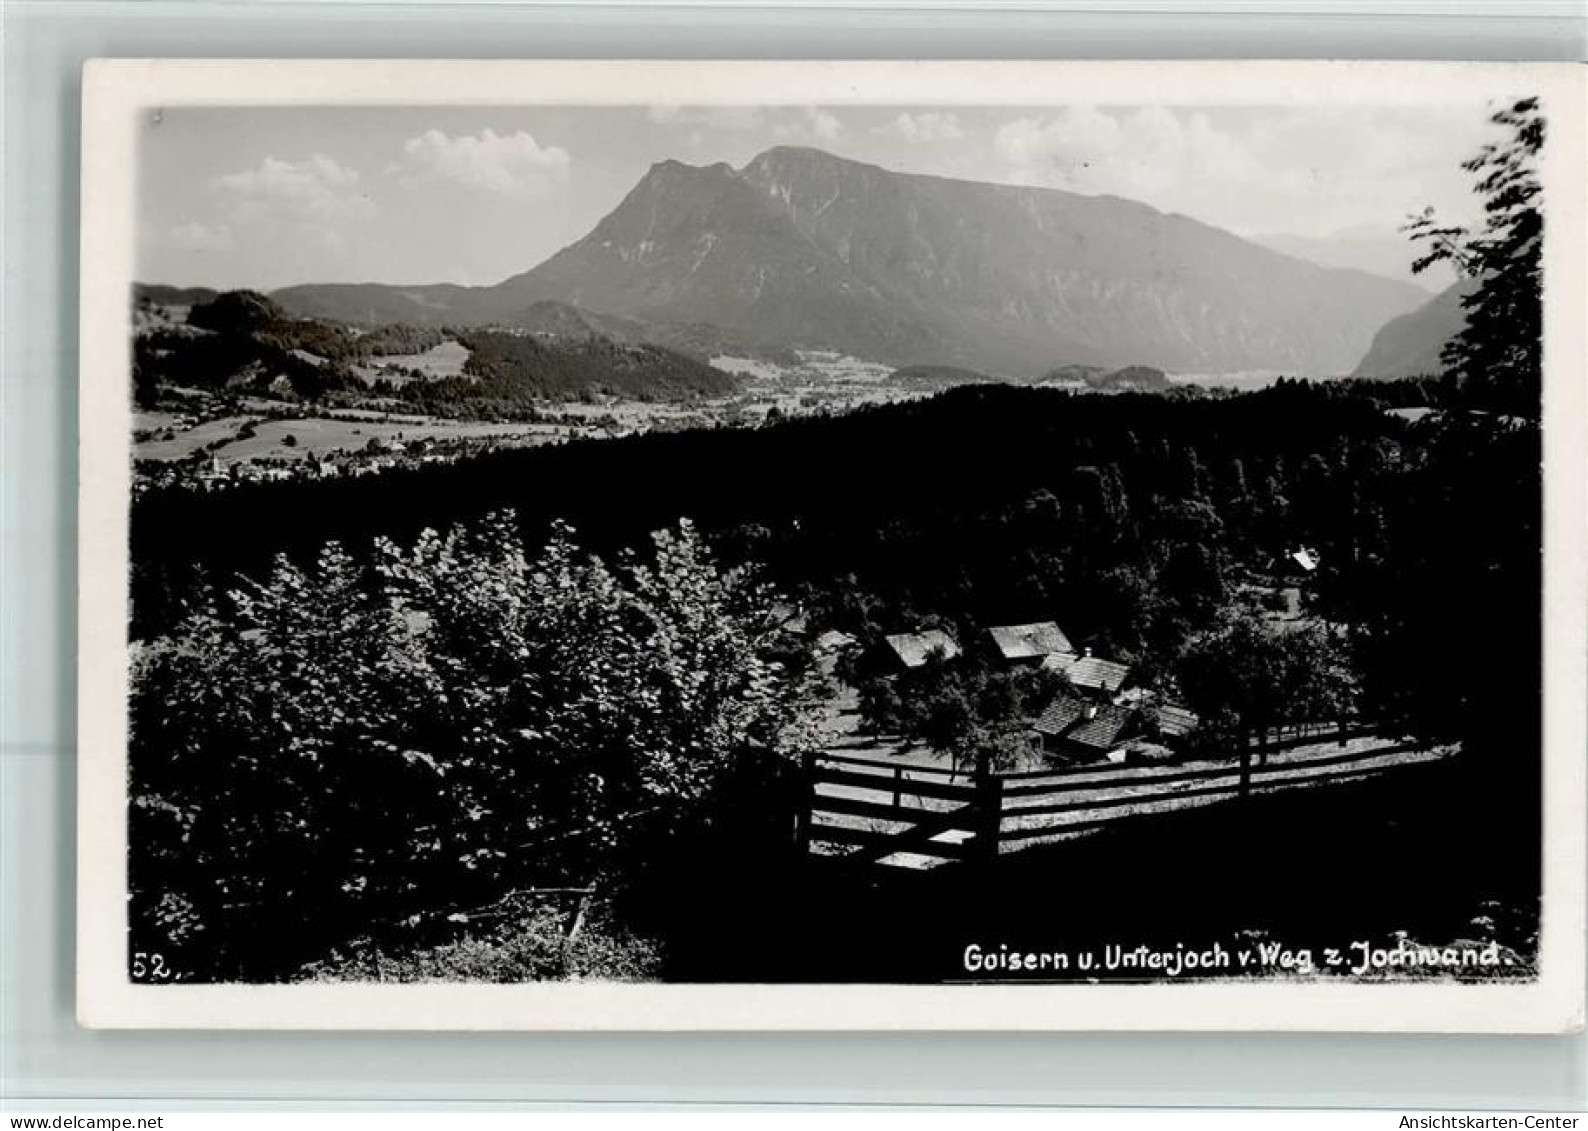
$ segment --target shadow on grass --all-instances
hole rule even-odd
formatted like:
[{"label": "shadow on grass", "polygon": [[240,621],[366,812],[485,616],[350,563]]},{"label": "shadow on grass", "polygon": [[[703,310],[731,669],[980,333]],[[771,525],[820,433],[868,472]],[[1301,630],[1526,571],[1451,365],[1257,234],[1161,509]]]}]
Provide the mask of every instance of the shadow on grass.
[{"label": "shadow on grass", "polygon": [[1202,947],[1256,936],[1318,951],[1362,941],[1391,946],[1398,931],[1422,943],[1489,938],[1525,952],[1537,927],[1540,863],[1538,794],[1522,774],[1498,772],[1488,760],[1471,754],[1357,783],[1283,793],[1125,821],[1083,839],[1003,856],[996,865],[900,874],[756,853],[685,853],[639,909],[668,954],[664,977],[677,981],[854,982],[933,982],[965,978],[964,948],[1073,951],[1107,944]]}]

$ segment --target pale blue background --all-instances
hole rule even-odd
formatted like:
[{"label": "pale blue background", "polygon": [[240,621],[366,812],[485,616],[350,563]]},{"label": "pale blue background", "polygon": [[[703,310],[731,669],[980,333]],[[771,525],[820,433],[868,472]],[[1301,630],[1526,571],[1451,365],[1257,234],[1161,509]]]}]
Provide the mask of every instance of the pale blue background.
[{"label": "pale blue background", "polygon": [[0,626],[0,834],[0,1095],[9,1110],[203,1106],[220,1099],[257,1106],[296,1098],[312,1108],[470,1099],[479,1103],[1006,1104],[1583,1109],[1588,1092],[1583,1039],[1297,1036],[734,1036],[305,1035],[258,1033],[96,1033],[77,1030],[72,1019],[73,641],[78,73],[91,56],[539,57],[1311,57],[1584,59],[1588,35],[1582,0],[1549,3],[1119,4],[1114,6],[1019,3],[969,14],[943,4],[873,5],[863,13],[828,5],[564,6],[387,3],[13,3],[5,5],[4,371],[0,395]]}]

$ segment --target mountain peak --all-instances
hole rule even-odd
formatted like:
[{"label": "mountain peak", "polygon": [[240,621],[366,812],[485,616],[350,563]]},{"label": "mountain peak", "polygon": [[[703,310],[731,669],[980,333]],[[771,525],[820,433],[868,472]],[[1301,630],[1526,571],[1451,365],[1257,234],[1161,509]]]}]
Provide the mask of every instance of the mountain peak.
[{"label": "mountain peak", "polygon": [[857,173],[886,176],[909,176],[902,173],[894,173],[879,166],[840,156],[819,148],[804,146],[776,146],[763,151],[750,160],[738,171],[738,175],[752,182],[763,182],[794,177],[807,177],[844,175]]},{"label": "mountain peak", "polygon": [[804,162],[876,167],[834,154],[829,151],[813,146],[787,145],[777,145],[764,150],[748,161],[741,171],[747,171],[753,167],[778,162]]},{"label": "mountain peak", "polygon": [[1379,326],[1424,300],[1417,288],[1352,272],[1323,270],[1205,225],[1169,216],[1127,200],[890,171],[809,146],[775,146],[740,167],[660,161],[590,233],[534,269],[478,296],[446,296],[447,310],[421,312],[433,321],[511,317],[539,298],[648,323],[710,324],[742,340],[795,348],[831,349],[894,365],[927,364],[1014,375],[1046,372],[1058,358],[1113,368],[1131,361],[1173,373],[1273,369],[1314,376],[1346,372],[1363,356]]},{"label": "mountain peak", "polygon": [[726,162],[718,162],[707,165],[693,165],[670,157],[652,163],[639,185],[656,181],[664,182],[726,175],[733,175],[734,171]]}]

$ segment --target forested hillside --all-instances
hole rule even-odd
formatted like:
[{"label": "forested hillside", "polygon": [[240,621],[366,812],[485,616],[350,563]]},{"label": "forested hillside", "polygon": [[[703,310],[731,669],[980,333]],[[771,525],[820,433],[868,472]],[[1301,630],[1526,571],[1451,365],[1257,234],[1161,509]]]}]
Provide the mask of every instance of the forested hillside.
[{"label": "forested hillside", "polygon": [[[136,632],[160,632],[195,577],[259,571],[278,551],[306,555],[334,537],[356,552],[378,534],[398,538],[509,506],[533,544],[560,518],[600,552],[634,546],[682,516],[694,519],[731,562],[757,562],[778,582],[818,598],[838,625],[895,630],[935,617],[1007,624],[1059,615],[1078,634],[1115,653],[1161,664],[1190,631],[1210,620],[1242,573],[1295,543],[1317,546],[1325,563],[1319,592],[1352,620],[1375,616],[1404,621],[1423,608],[1430,628],[1459,621],[1450,610],[1480,599],[1486,609],[1509,608],[1537,588],[1513,574],[1538,568],[1523,550],[1537,544],[1537,435],[1486,417],[1413,427],[1386,413],[1370,393],[1386,387],[1284,383],[1261,393],[1192,402],[1136,394],[1099,398],[1001,386],[966,387],[917,403],[766,427],[643,436],[492,455],[452,466],[416,469],[369,480],[245,486],[226,498],[156,490],[140,500],[133,513]],[[1531,608],[1490,617],[1496,631],[1519,640],[1530,631]],[[1476,678],[1456,670],[1450,677],[1476,696]],[[1512,555],[1501,571],[1492,556]]]},{"label": "forested hillside", "polygon": [[[533,412],[537,403],[617,397],[645,401],[684,400],[731,394],[740,381],[695,359],[658,346],[617,342],[578,322],[564,338],[478,329],[465,334],[436,327],[393,323],[356,327],[322,319],[293,317],[271,298],[253,291],[173,293],[169,288],[138,287],[135,298],[148,317],[133,343],[135,392],[140,405],[154,406],[164,389],[179,388],[315,401],[335,392],[355,397],[374,388],[357,366],[371,360],[420,354],[448,340],[459,341],[471,352],[462,375],[377,389],[422,411],[449,416],[521,415]],[[165,306],[179,297],[194,300],[180,322],[154,316],[182,308]]]},{"label": "forested hillside", "polygon": [[482,378],[482,395],[522,396],[554,401],[598,394],[638,400],[684,399],[728,395],[738,387],[738,379],[686,356],[652,345],[624,345],[596,336],[571,341],[549,342],[534,336],[475,330],[460,338],[472,353],[464,372]]}]

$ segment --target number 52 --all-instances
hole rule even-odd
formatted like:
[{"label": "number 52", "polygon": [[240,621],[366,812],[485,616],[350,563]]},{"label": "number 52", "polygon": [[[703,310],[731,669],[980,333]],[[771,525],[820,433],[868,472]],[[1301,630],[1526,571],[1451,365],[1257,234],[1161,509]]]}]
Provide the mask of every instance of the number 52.
[{"label": "number 52", "polygon": [[135,980],[146,980],[164,981],[172,979],[172,972],[161,953],[153,952],[135,951],[132,957],[131,973]]}]

